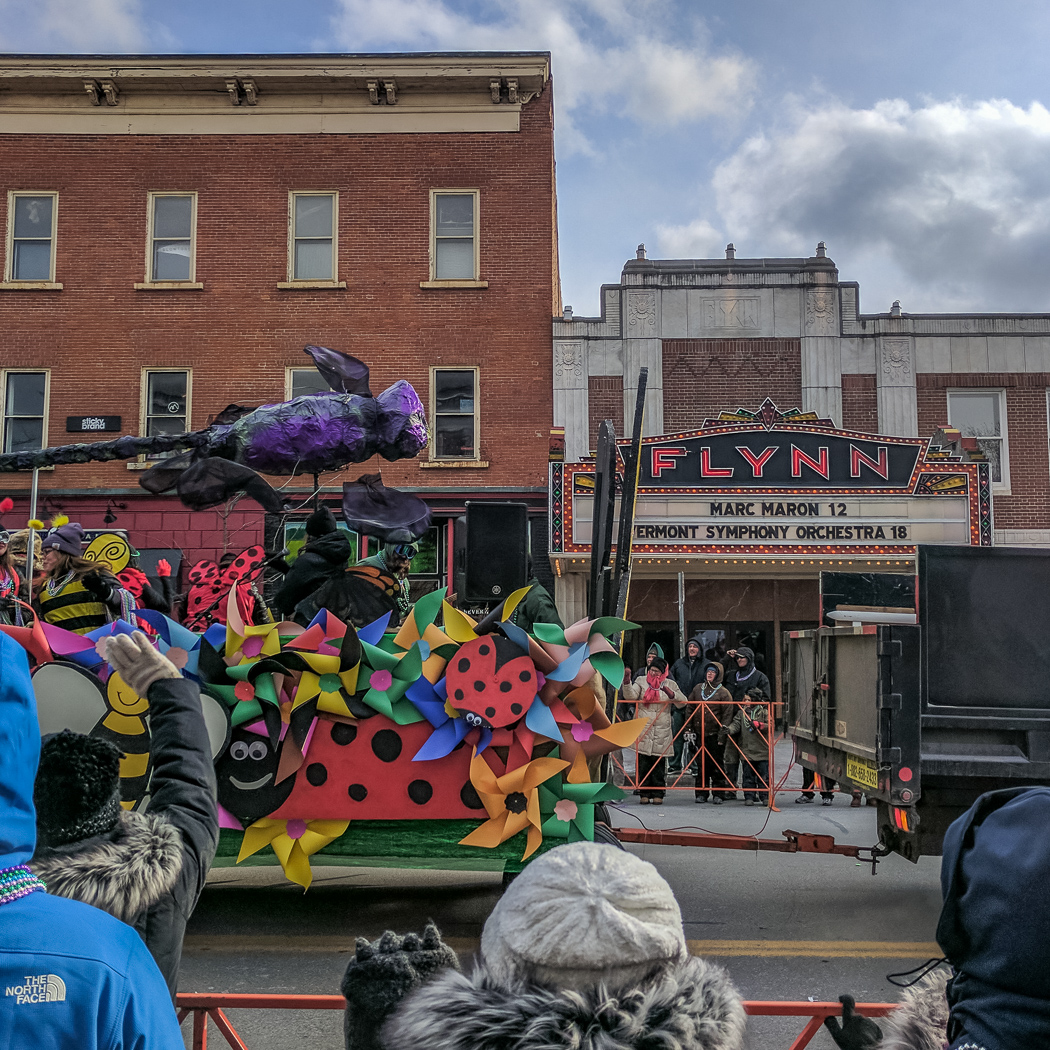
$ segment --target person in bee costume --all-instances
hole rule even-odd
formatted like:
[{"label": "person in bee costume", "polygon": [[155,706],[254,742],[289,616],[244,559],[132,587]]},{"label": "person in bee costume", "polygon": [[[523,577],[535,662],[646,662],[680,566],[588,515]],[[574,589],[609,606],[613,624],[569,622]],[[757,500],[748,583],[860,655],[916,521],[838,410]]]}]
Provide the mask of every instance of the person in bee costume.
[{"label": "person in bee costume", "polygon": [[37,849],[29,865],[51,893],[89,903],[134,926],[151,952],[174,997],[185,928],[205,882],[218,842],[216,786],[211,747],[197,684],[189,680],[139,632],[108,637],[105,657],[133,695],[149,699],[153,767],[149,804],[141,811],[128,811],[121,807],[120,766],[122,753],[111,741],[65,731],[48,735],[43,741],[34,792],[37,826]]}]

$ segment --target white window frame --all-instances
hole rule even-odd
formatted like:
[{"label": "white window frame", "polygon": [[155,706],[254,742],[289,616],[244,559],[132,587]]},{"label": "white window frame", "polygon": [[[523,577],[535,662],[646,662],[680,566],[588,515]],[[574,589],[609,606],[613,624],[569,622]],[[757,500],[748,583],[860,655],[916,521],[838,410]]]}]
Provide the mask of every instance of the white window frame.
[{"label": "white window frame", "polygon": [[[287,259],[287,279],[278,286],[284,288],[310,288],[345,287],[345,282],[339,282],[338,270],[339,192],[331,189],[320,189],[316,190],[299,190],[289,191],[288,200],[288,236]],[[326,279],[313,278],[297,279],[295,275],[295,200],[301,196],[328,196],[332,198],[332,244],[331,277]]]},{"label": "white window frame", "polygon": [[[290,400],[295,396],[293,393],[293,374],[299,372],[316,372],[316,368],[309,366],[286,366],[285,371],[285,386],[284,401]],[[329,384],[322,379],[324,385],[323,389],[330,390]]]},{"label": "white window frame", "polygon": [[997,395],[999,399],[999,414],[1001,435],[998,439],[1001,443],[1001,481],[992,483],[993,494],[1010,495],[1011,490],[1010,473],[1007,401],[1005,388],[991,387],[967,387],[965,388],[949,388],[946,392],[946,403],[949,425],[954,426],[951,407],[953,396]]},{"label": "white window frame", "polygon": [[[165,191],[149,191],[147,197],[147,232],[145,248],[145,282],[139,287],[152,288],[196,288],[203,287],[196,282],[196,259],[198,198],[197,191],[183,190],[167,190]],[[190,261],[188,278],[179,280],[153,279],[153,255],[155,200],[166,197],[189,197],[191,201],[190,232]]]},{"label": "white window frame", "polygon": [[[472,365],[461,365],[443,364],[439,366],[431,366],[429,372],[430,410],[429,414],[431,435],[429,451],[429,458],[432,462],[455,463],[476,463],[481,461],[480,438],[480,367]],[[445,371],[472,372],[474,379],[474,417],[473,456],[437,456],[437,432],[436,421],[438,414],[437,408],[436,381],[437,373]]]},{"label": "white window frame", "polygon": [[[470,188],[436,188],[430,190],[430,213],[429,264],[430,284],[440,286],[472,286],[480,284],[480,190]],[[436,249],[437,235],[437,198],[443,195],[471,195],[473,199],[473,276],[469,278],[439,278],[436,273],[437,253]]]},{"label": "white window frame", "polygon": [[[192,430],[192,409],[193,369],[187,366],[151,366],[140,369],[140,406],[138,436],[146,436],[148,409],[148,378],[151,373],[184,373],[186,377],[186,431]],[[134,461],[128,463],[129,470],[152,465],[159,461],[155,459],[148,459],[144,453]]]},{"label": "white window frame", "polygon": [[[19,286],[30,287],[46,285],[55,285],[56,273],[57,241],[59,195],[57,191],[10,190],[7,196],[7,229],[4,274],[4,283]],[[21,197],[50,197],[52,201],[52,218],[50,244],[50,262],[48,278],[44,281],[37,279],[19,279],[14,277],[14,252],[15,200]]]},{"label": "white window frame", "polygon": [[50,408],[50,386],[51,372],[48,368],[12,368],[0,370],[0,451],[5,443],[7,412],[7,379],[10,374],[43,374],[45,378],[43,415],[42,426],[41,448],[48,448],[48,439]]}]

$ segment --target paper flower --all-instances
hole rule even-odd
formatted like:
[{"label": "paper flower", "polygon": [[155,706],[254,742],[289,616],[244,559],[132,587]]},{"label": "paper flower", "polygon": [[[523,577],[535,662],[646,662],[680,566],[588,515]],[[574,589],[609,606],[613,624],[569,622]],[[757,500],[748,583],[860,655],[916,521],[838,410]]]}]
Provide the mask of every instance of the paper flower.
[{"label": "paper flower", "polygon": [[308,858],[343,834],[349,825],[349,820],[275,820],[263,817],[245,830],[237,860],[238,864],[267,846],[271,846],[278,859],[287,878],[308,890],[312,882],[312,873]]},{"label": "paper flower", "polygon": [[471,765],[470,778],[490,818],[472,833],[460,840],[460,844],[492,849],[527,828],[527,844],[522,859],[527,859],[542,843],[541,814],[537,791],[538,787],[566,767],[569,763],[551,758],[534,759],[498,777],[492,772],[485,759],[475,752]]},{"label": "paper flower", "polygon": [[[234,727],[266,717],[268,707],[271,713],[276,712],[278,723],[280,702],[279,691],[273,672],[284,670],[274,661],[264,662],[247,663],[228,668],[227,676],[235,681],[232,693],[232,702],[228,690],[222,690],[223,697],[231,708],[231,723]],[[272,719],[266,718],[268,726]]]},{"label": "paper flower", "polygon": [[426,642],[417,640],[405,654],[394,654],[366,642],[362,642],[363,658],[361,671],[362,679],[368,687],[362,698],[365,704],[401,725],[422,721],[424,717],[405,695],[410,686],[421,676],[423,662],[429,655],[429,647]]},{"label": "paper flower", "polygon": [[542,834],[557,838],[564,838],[571,842],[586,840],[594,841],[594,803],[623,798],[623,792],[610,783],[567,783],[556,777],[547,781],[538,788],[539,805],[543,819],[541,826]]}]

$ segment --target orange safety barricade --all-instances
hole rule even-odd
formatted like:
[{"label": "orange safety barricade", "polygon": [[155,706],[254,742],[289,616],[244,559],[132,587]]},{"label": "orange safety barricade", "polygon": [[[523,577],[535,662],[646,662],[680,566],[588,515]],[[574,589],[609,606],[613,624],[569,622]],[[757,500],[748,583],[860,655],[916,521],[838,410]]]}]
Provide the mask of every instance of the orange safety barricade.
[{"label": "orange safety barricade", "polygon": [[[193,1015],[192,1050],[207,1050],[209,1017],[233,1050],[249,1050],[227,1017],[225,1011],[231,1009],[345,1010],[346,1001],[340,995],[316,995],[216,993],[178,993],[177,998],[178,1019],[181,1023],[187,1015]],[[779,1001],[744,1001],[745,1012],[750,1016],[765,1016],[809,1018],[806,1025],[786,1050],[804,1050],[827,1018],[840,1015],[842,1008],[839,1002]],[[856,1011],[860,1016],[879,1017],[889,1014],[897,1006],[891,1003],[856,1003]]]}]

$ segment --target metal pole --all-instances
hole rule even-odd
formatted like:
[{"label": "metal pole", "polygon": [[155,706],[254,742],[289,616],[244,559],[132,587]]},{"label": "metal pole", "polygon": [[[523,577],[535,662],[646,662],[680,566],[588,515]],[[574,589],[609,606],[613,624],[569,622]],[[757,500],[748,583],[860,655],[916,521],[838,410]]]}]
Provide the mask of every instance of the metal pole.
[{"label": "metal pole", "polygon": [[[27,601],[32,602],[33,574],[35,539],[35,529],[30,525],[27,541],[25,571],[27,591]],[[33,521],[37,515],[39,468],[34,468],[32,475],[29,521]]]},{"label": "metal pole", "polygon": [[685,658],[686,632],[685,601],[685,576],[684,571],[679,571],[677,575],[678,589],[679,652],[682,657]]}]

